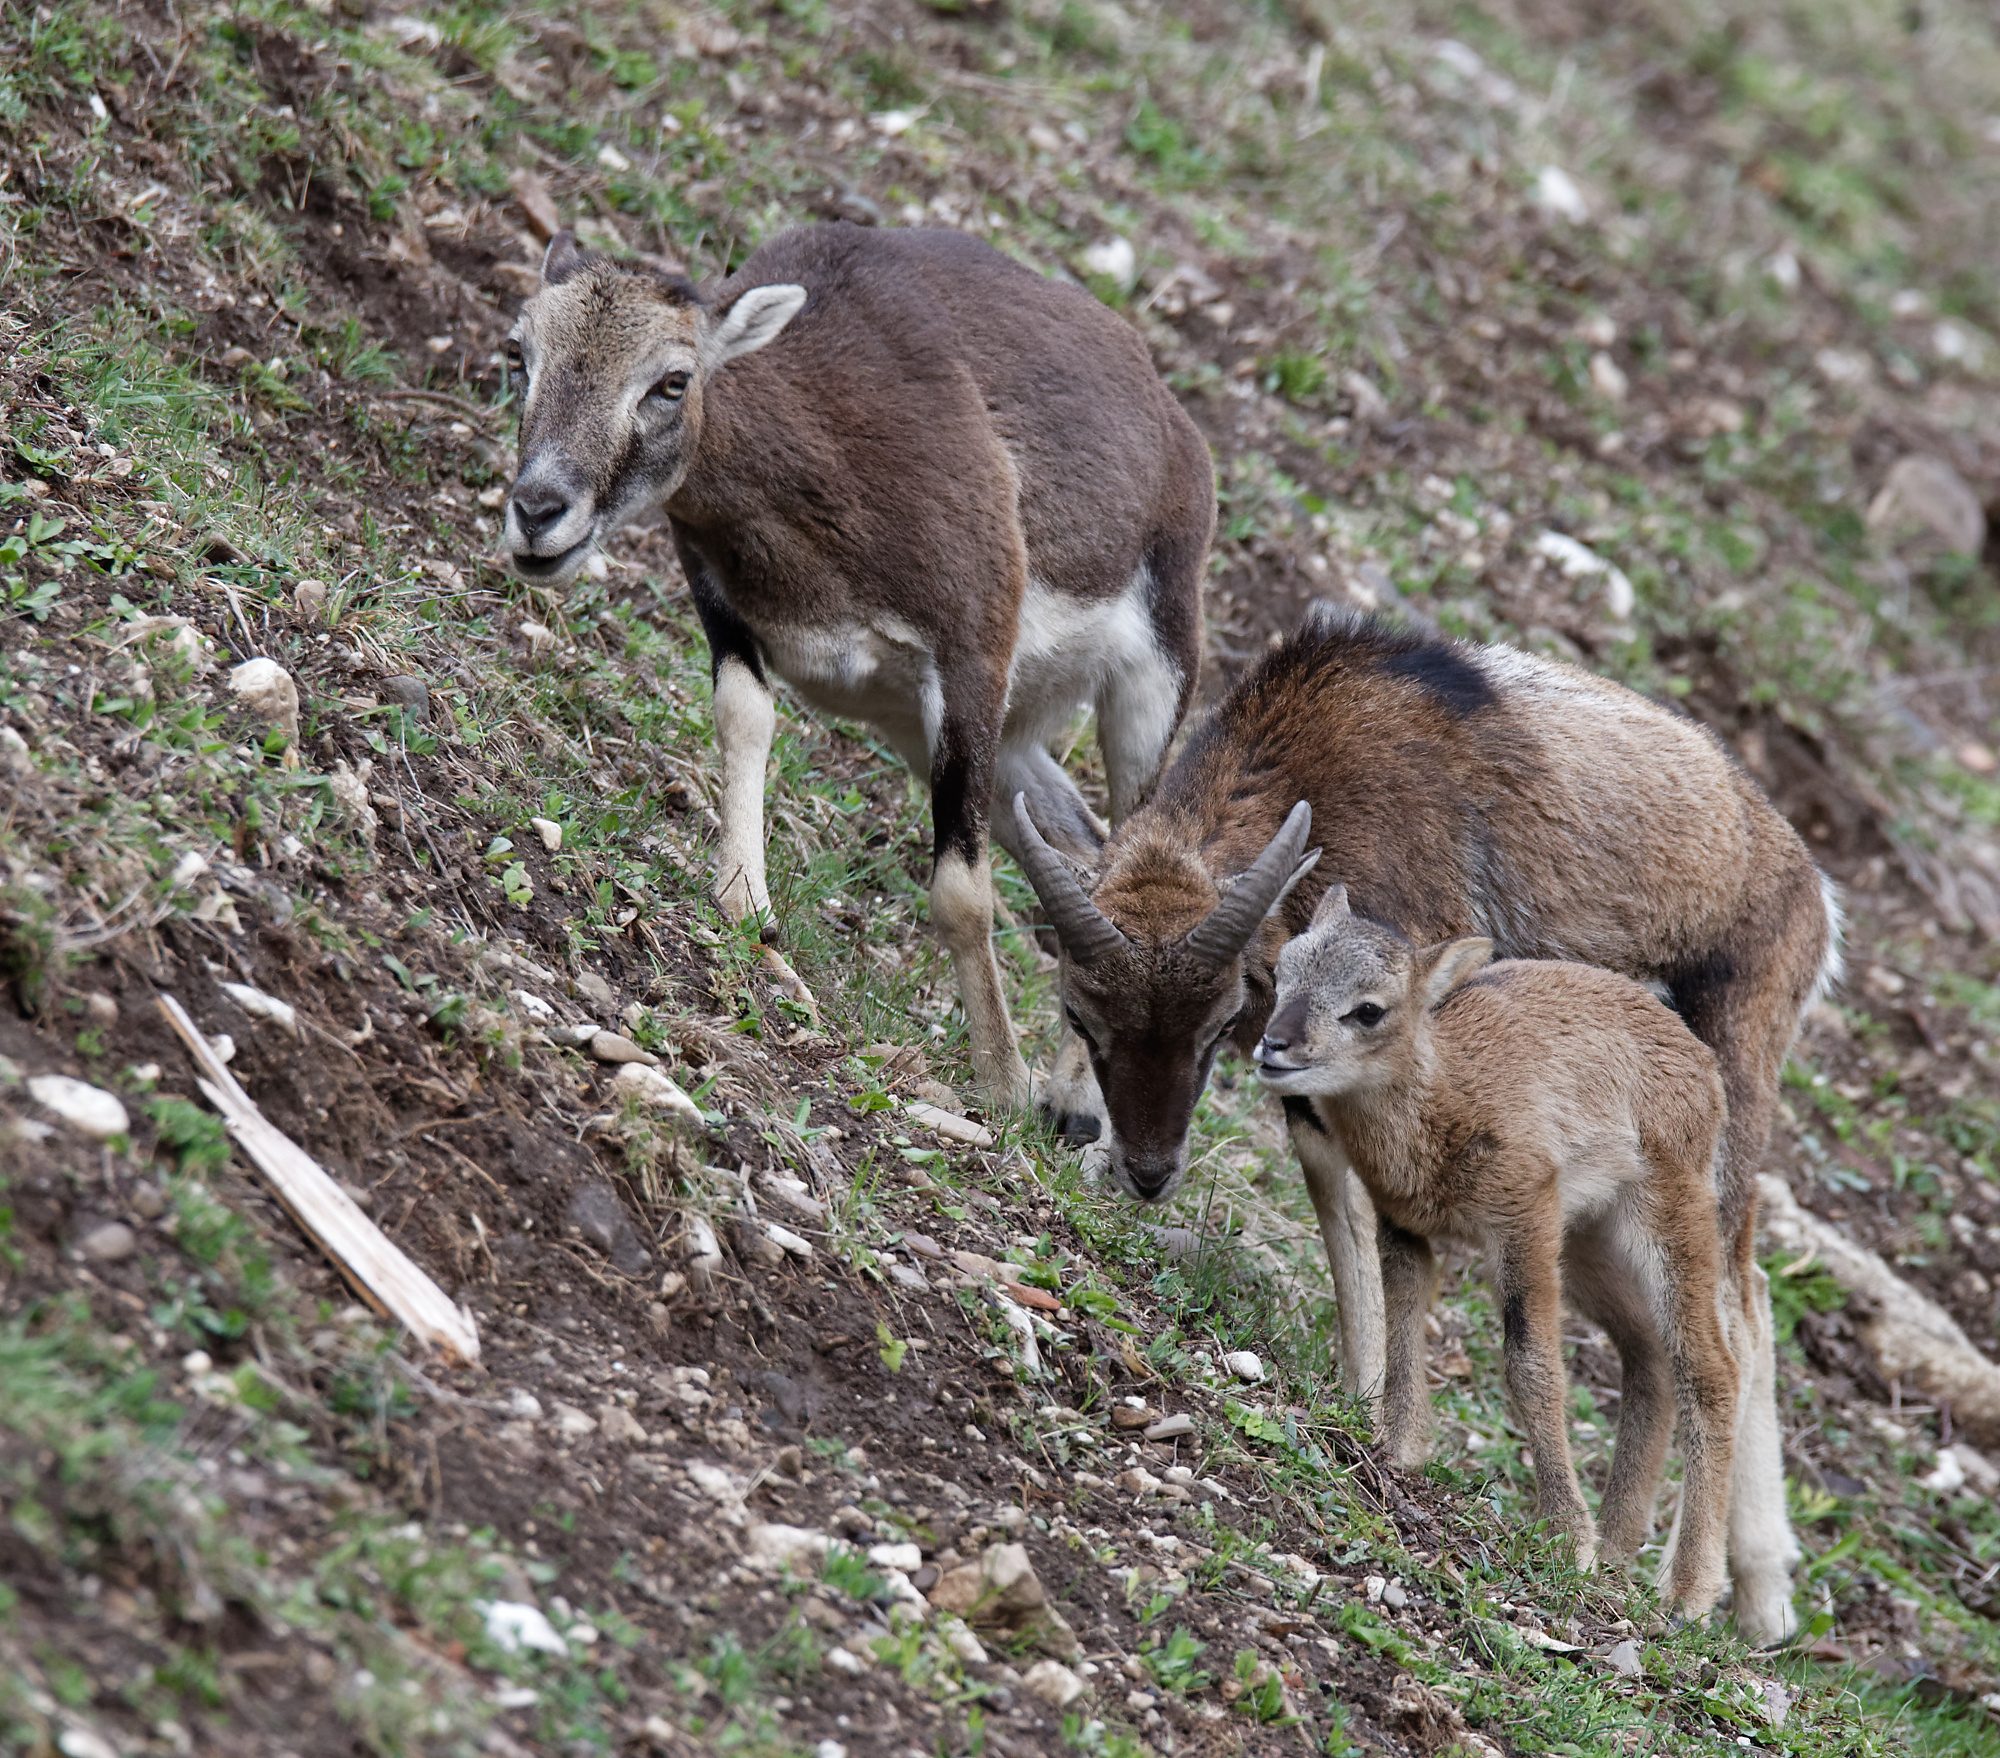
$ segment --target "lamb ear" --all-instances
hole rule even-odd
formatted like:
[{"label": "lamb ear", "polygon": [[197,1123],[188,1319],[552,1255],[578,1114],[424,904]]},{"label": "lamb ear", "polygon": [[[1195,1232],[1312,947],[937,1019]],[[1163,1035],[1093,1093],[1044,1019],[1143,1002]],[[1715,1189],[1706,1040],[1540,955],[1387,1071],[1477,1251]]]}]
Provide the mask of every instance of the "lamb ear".
[{"label": "lamb ear", "polygon": [[542,264],[542,283],[545,288],[558,285],[590,264],[595,258],[579,246],[575,233],[566,229],[553,234]]},{"label": "lamb ear", "polygon": [[808,298],[807,289],[795,284],[780,284],[750,288],[740,295],[714,325],[704,345],[709,370],[717,369],[730,361],[766,347],[793,320]]},{"label": "lamb ear", "polygon": [[1319,901],[1311,921],[1311,927],[1317,929],[1333,923],[1351,915],[1346,885],[1337,882],[1329,888]]},{"label": "lamb ear", "polygon": [[1494,949],[1491,939],[1484,937],[1468,937],[1426,948],[1418,955],[1416,976],[1422,992],[1422,1005],[1426,1009],[1436,1006],[1453,989],[1491,960]]}]

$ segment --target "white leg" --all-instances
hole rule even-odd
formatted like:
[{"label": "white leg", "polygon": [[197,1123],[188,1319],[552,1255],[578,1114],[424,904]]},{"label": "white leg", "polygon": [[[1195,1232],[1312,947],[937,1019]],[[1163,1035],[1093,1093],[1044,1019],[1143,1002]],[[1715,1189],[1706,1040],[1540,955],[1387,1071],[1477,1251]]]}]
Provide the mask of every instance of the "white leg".
[{"label": "white leg", "polygon": [[949,849],[937,861],[930,896],[932,920],[940,940],[952,957],[967,1018],[975,1077],[989,1099],[1003,1105],[1026,1105],[1030,1096],[1030,1077],[1016,1045],[992,946],[993,902],[990,871],[983,860],[975,865]]},{"label": "white leg", "polygon": [[763,810],[766,771],[775,728],[775,712],[771,693],[740,660],[725,657],[717,670],[713,695],[713,717],[722,759],[724,780],[719,811],[721,825],[716,858],[715,897],[725,917],[734,924],[753,914],[768,922],[771,908],[766,876]]},{"label": "white leg", "polygon": [[1386,1320],[1375,1212],[1367,1191],[1353,1172],[1339,1139],[1323,1126],[1307,1100],[1286,1100],[1286,1113],[1292,1143],[1303,1170],[1335,1285],[1341,1336],[1342,1388],[1351,1396],[1379,1397],[1386,1377]]},{"label": "white leg", "polygon": [[1767,1273],[1754,1266],[1742,1306],[1747,1328],[1740,1351],[1746,1391],[1737,1432],[1729,1520],[1729,1554],[1738,1632],[1754,1646],[1772,1646],[1789,1638],[1798,1628],[1792,1601],[1791,1573],[1803,1553],[1789,1525],[1782,1459],[1782,1438],[1776,1411],[1774,1334]]}]

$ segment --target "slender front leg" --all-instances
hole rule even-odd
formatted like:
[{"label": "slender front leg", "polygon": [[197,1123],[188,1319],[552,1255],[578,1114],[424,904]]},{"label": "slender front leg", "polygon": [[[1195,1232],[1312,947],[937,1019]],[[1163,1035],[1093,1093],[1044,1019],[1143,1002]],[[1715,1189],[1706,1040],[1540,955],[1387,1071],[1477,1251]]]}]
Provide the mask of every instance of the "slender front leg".
[{"label": "slender front leg", "polygon": [[993,781],[994,741],[1005,699],[1005,677],[966,667],[927,686],[924,718],[930,749],[935,861],[930,898],[933,924],[954,965],[966,1016],[975,1078],[990,1102],[1024,1107],[1032,1096],[1029,1074],[1017,1046],[993,948],[993,893],[987,841],[987,812]]},{"label": "slender front leg", "polygon": [[1696,1202],[1679,1216],[1664,1217],[1653,1229],[1658,1254],[1646,1254],[1648,1273],[1660,1281],[1655,1297],[1673,1366],[1683,1455],[1683,1475],[1676,1548],[1669,1567],[1662,1571],[1669,1601],[1690,1616],[1701,1616],[1714,1606],[1724,1582],[1725,1535],[1731,1510],[1732,1462],[1740,1404],[1738,1364],[1724,1331],[1717,1299],[1718,1264],[1712,1227],[1696,1225],[1709,1219],[1705,1204]]},{"label": "slender front leg", "polygon": [[1579,1567],[1587,1569],[1594,1565],[1597,1547],[1595,1526],[1577,1482],[1567,1437],[1566,1376],[1561,1353],[1559,1259],[1561,1218],[1552,1177],[1545,1202],[1527,1205],[1534,1212],[1514,1231],[1500,1237],[1497,1281],[1501,1298],[1506,1381],[1517,1419],[1529,1441],[1537,1480],[1538,1514],[1556,1532],[1573,1540]]},{"label": "slender front leg", "polygon": [[724,916],[734,924],[753,914],[758,917],[768,939],[775,934],[766,874],[763,811],[766,772],[775,729],[775,711],[771,691],[745,660],[728,653],[717,661],[713,695],[713,718],[721,753],[724,779],[719,808],[721,824],[716,861],[715,896]]},{"label": "slender front leg", "polygon": [[1306,1097],[1288,1096],[1283,1100],[1291,1141],[1300,1162],[1319,1225],[1335,1287],[1341,1333],[1341,1383],[1350,1396],[1376,1397],[1384,1385],[1386,1363],[1386,1338],[1381,1268],[1372,1200],[1349,1164],[1344,1148]]},{"label": "slender front leg", "polygon": [[1385,1217],[1379,1220],[1378,1240],[1386,1332],[1386,1371],[1377,1435],[1389,1464],[1398,1470],[1421,1471],[1430,1454],[1432,1413],[1426,1378],[1425,1318],[1436,1290],[1439,1268],[1428,1239],[1404,1230]]}]

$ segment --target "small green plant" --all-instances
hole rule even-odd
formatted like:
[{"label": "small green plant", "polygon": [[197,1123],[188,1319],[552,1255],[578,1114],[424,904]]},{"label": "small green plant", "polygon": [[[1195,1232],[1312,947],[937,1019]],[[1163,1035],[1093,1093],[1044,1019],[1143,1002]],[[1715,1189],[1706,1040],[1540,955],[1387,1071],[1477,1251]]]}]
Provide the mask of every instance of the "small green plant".
[{"label": "small green plant", "polygon": [[821,1579],[827,1585],[857,1601],[872,1601],[884,1591],[886,1583],[883,1577],[872,1569],[862,1552],[837,1543],[830,1546],[822,1566]]},{"label": "small green plant", "polygon": [[909,1341],[896,1338],[884,1322],[878,1321],[876,1327],[880,1359],[887,1370],[893,1374],[899,1373],[910,1348]]},{"label": "small green plant", "polygon": [[1153,1679],[1162,1689],[1183,1694],[1199,1691],[1212,1682],[1212,1675],[1197,1669],[1195,1663],[1207,1646],[1182,1625],[1177,1625],[1166,1641],[1140,1650],[1139,1659]]},{"label": "small green plant", "polygon": [[1234,1663],[1234,1678],[1242,1688],[1237,1703],[1260,1724],[1286,1726],[1295,1724],[1299,1718],[1289,1712],[1285,1700],[1283,1682],[1276,1670],[1253,1650],[1247,1649],[1236,1652]]},{"label": "small green plant", "polygon": [[1847,1291],[1828,1271],[1803,1259],[1789,1264],[1773,1257],[1763,1264],[1768,1274],[1775,1338],[1781,1343],[1791,1338],[1805,1314],[1826,1314],[1841,1310],[1846,1305]]},{"label": "small green plant", "polygon": [[182,1171],[196,1175],[218,1171],[228,1164],[232,1147],[226,1128],[219,1117],[188,1100],[168,1097],[152,1100],[146,1108],[162,1143],[175,1151]]}]

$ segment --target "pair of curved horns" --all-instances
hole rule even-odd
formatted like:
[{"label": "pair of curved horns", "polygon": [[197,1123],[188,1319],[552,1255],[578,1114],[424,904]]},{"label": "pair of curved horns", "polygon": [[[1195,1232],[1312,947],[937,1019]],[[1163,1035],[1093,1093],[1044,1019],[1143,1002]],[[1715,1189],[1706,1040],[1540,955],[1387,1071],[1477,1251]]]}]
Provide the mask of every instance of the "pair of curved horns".
[{"label": "pair of curved horns", "polygon": [[[1254,864],[1232,882],[1215,909],[1184,938],[1188,949],[1212,964],[1223,965],[1241,953],[1265,917],[1317,861],[1319,850],[1301,858],[1311,827],[1311,805],[1300,800]],[[1127,944],[1125,934],[1096,907],[1076,877],[1041,836],[1028,811],[1024,795],[1016,793],[1014,807],[1024,868],[1067,952],[1078,962],[1086,965]]]}]

